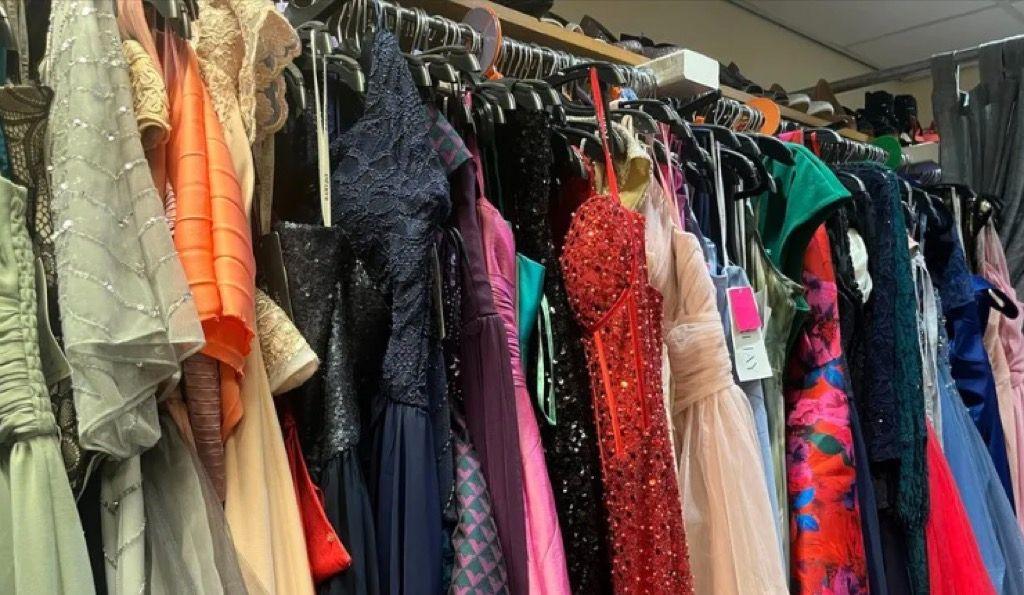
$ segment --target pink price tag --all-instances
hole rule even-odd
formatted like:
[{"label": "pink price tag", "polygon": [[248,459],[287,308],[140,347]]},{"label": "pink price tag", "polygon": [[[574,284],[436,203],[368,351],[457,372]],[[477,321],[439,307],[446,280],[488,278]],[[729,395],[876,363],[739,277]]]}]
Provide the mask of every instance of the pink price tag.
[{"label": "pink price tag", "polygon": [[749,286],[727,289],[733,324],[738,332],[745,333],[761,329],[761,320],[756,303],[754,293]]}]

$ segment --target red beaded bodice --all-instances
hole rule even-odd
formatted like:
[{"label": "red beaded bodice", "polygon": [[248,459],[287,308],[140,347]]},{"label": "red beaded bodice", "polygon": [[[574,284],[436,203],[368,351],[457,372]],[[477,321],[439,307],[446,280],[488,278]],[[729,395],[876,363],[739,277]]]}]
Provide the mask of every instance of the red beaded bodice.
[{"label": "red beaded bodice", "polygon": [[[584,336],[601,457],[611,544],[615,593],[688,593],[692,591],[681,504],[661,386],[661,294],[648,284],[644,242],[644,218],[619,204],[609,157],[606,170],[613,196],[592,195],[574,214],[561,259],[570,305],[585,331]],[[592,86],[598,87],[592,72]]]}]

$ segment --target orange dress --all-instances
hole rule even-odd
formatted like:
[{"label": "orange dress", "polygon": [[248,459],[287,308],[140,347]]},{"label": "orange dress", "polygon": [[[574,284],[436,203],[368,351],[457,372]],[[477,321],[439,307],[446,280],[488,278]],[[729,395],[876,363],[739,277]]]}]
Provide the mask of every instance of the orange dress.
[{"label": "orange dress", "polygon": [[222,435],[226,438],[242,417],[239,382],[254,335],[254,282],[255,268],[250,232],[241,191],[223,131],[201,77],[196,56],[190,48],[184,46],[178,49],[184,57],[184,67],[169,90],[172,133],[166,149],[166,176],[176,194],[175,243],[191,288],[206,338],[204,353],[218,360],[221,364]]}]

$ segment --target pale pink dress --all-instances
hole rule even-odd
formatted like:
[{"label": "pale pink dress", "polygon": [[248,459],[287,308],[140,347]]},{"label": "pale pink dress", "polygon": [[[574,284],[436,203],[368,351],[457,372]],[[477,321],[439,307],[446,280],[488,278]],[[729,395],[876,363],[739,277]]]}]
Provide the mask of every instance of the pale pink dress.
[{"label": "pale pink dress", "polygon": [[[1004,249],[991,222],[981,231],[977,247],[979,268],[982,276],[1012,299],[1022,314],[1011,320],[995,311],[989,316],[998,318],[998,335],[1008,371],[1012,414],[1004,413],[1002,398],[998,391],[1000,385],[999,370],[993,369],[997,385],[997,395],[1000,401],[1000,413],[1003,420],[1012,419],[1012,424],[1003,423],[1008,447],[1012,439],[1015,444],[1024,439],[1024,332],[1021,327],[1024,320],[1024,309],[1010,281]],[[1024,449],[1018,444],[1016,457],[1010,459],[1010,468],[1016,501],[1020,503],[1024,477]],[[1024,515],[1018,514],[1018,523],[1024,530]]]},{"label": "pale pink dress", "polygon": [[486,263],[494,304],[504,323],[509,347],[516,398],[517,417],[522,464],[528,561],[529,593],[535,595],[571,594],[562,539],[539,431],[526,383],[521,360],[516,315],[516,261],[514,239],[510,228],[501,215],[486,199],[480,198],[477,204]]}]

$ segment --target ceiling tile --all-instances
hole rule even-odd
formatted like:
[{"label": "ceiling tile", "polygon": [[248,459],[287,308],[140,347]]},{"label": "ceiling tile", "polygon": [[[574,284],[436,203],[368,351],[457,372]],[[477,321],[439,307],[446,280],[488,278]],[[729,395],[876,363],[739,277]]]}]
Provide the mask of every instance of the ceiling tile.
[{"label": "ceiling tile", "polygon": [[820,0],[812,2],[805,0],[745,0],[740,3],[750,6],[759,12],[811,37],[840,46],[847,46],[921,25],[976,11],[997,4],[992,1],[932,0],[928,2],[881,2],[877,0]]},{"label": "ceiling tile", "polygon": [[1002,8],[997,7],[968,15],[962,16],[862,43],[849,46],[852,51],[883,68],[896,66],[928,58],[935,53],[967,48],[983,43],[1019,34],[1021,30],[1021,23]]}]

